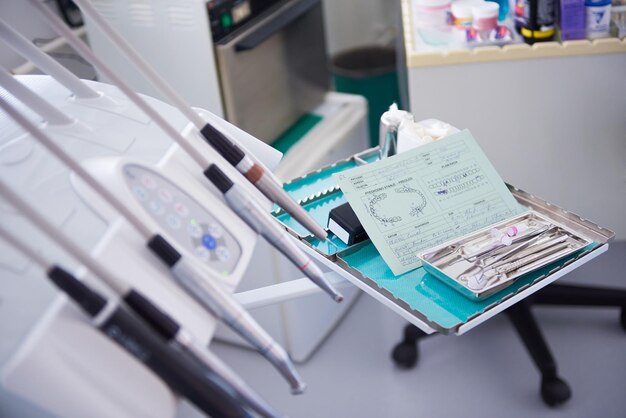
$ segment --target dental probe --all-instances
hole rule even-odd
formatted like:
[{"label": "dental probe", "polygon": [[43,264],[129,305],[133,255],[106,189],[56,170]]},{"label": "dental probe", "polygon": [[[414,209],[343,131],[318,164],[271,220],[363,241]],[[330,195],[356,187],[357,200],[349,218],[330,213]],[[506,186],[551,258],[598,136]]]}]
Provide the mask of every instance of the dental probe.
[{"label": "dental probe", "polygon": [[182,351],[175,345],[167,344],[158,333],[153,331],[149,324],[136,317],[121,304],[119,299],[108,300],[58,265],[51,263],[14,235],[0,227],[0,237],[30,258],[44,270],[48,278],[63,292],[78,305],[85,314],[91,318],[91,324],[98,329],[107,337],[147,367],[160,378],[175,392],[190,401],[207,415],[223,417],[251,417],[240,404],[237,397],[216,373],[208,372],[193,357]]},{"label": "dental probe", "polygon": [[[237,141],[201,118],[190,106],[140,55],[101,15],[89,0],[76,0],[75,2],[80,8],[109,38],[159,91],[188,119],[193,123],[208,143],[270,200],[280,206],[320,240],[327,240],[327,232],[316,223],[314,219],[283,190],[282,186],[270,173],[268,169],[251,155],[242,150]],[[202,167],[207,170],[208,164]]]},{"label": "dental probe", "polygon": [[[151,231],[138,216],[101,184],[79,164],[52,141],[50,137],[28,120],[0,96],[0,107],[36,140],[46,148],[120,213],[140,234],[146,241],[148,247],[169,269],[175,281],[192,297],[214,316],[218,318],[257,349],[267,360],[271,362],[290,384],[293,393],[302,393],[305,386],[285,350],[253,319],[251,315],[236,302],[234,298],[221,288],[215,275],[212,271],[201,272],[189,258],[180,253],[159,233]],[[211,277],[208,281],[203,278],[206,273]]]},{"label": "dental probe", "polygon": [[61,84],[73,93],[76,98],[83,99],[93,99],[101,97],[101,94],[94,90],[68,70],[34,45],[0,18],[0,38],[8,45],[18,53],[31,62],[37,67],[54,78]]},{"label": "dental probe", "polygon": [[[177,344],[199,361],[204,364],[210,373],[216,375],[230,391],[236,393],[238,398],[264,417],[270,418],[280,416],[232,370],[216,356],[199,344],[192,333],[163,311],[136,289],[132,288],[129,283],[117,277],[101,263],[95,260],[76,244],[65,234],[59,231],[38,212],[15,193],[0,180],[0,194],[25,217],[42,231],[63,250],[70,254],[110,288],[121,300],[127,306],[168,343]],[[57,266],[34,251],[20,239],[0,226],[0,236],[30,258],[49,271]]]}]

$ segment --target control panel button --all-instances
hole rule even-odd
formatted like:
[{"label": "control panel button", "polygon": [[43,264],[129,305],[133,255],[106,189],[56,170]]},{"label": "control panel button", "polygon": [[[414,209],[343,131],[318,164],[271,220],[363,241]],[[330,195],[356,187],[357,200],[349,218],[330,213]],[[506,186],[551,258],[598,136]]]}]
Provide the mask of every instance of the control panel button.
[{"label": "control panel button", "polygon": [[224,235],[224,231],[220,224],[213,222],[212,222],[208,225],[207,229],[208,233],[212,235],[212,236],[216,238],[220,238]]},{"label": "control panel button", "polygon": [[179,217],[173,214],[168,214],[165,219],[168,226],[173,229],[176,230],[180,228],[182,223]]},{"label": "control panel button", "polygon": [[220,261],[225,262],[229,260],[230,256],[230,252],[228,248],[223,246],[218,246],[215,251],[215,252],[217,256]]},{"label": "control panel button", "polygon": [[151,212],[156,215],[159,216],[165,213],[165,207],[162,203],[157,200],[151,200],[148,206]]},{"label": "control panel button", "polygon": [[148,192],[143,187],[136,185],[132,188],[133,193],[137,198],[138,200],[143,202],[147,200],[148,198]]},{"label": "control panel button", "polygon": [[202,235],[203,234],[202,227],[198,224],[196,222],[192,221],[187,226],[187,231],[192,238],[199,239]]},{"label": "control panel button", "polygon": [[180,216],[184,218],[188,216],[189,214],[189,210],[187,206],[180,202],[176,202],[174,205],[174,211]]},{"label": "control panel button", "polygon": [[206,234],[202,236],[202,242],[205,247],[210,250],[216,249],[217,243],[214,237],[210,235]]},{"label": "control panel button", "polygon": [[158,190],[158,195],[161,200],[166,203],[170,203],[172,201],[173,197],[170,191],[166,189],[162,188]]},{"label": "control panel button", "polygon": [[208,249],[206,247],[202,246],[197,246],[194,251],[195,255],[203,261],[208,262],[210,257],[210,253]]},{"label": "control panel button", "polygon": [[151,190],[156,188],[157,186],[156,180],[151,176],[147,174],[144,174],[141,178],[141,182],[147,189]]}]

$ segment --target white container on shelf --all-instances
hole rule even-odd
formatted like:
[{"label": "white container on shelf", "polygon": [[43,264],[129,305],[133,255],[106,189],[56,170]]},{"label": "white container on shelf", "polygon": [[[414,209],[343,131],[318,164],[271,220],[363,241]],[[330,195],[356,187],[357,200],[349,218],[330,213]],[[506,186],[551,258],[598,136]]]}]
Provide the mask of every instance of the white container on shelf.
[{"label": "white container on shelf", "polygon": [[450,0],[416,0],[414,3],[414,8],[415,24],[417,31],[425,43],[431,45],[443,45],[449,42],[450,31],[452,26],[451,17],[451,4]]},{"label": "white container on shelf", "polygon": [[476,0],[456,0],[451,5],[451,11],[453,28],[464,31],[472,26],[473,19],[473,15],[472,10],[478,1]]},{"label": "white container on shelf", "polygon": [[491,1],[476,2],[472,8],[472,14],[473,18],[472,25],[481,35],[487,34],[496,28],[498,23],[499,8],[499,4]]},{"label": "white container on shelf", "polygon": [[462,47],[467,45],[467,39],[466,30],[472,27],[473,17],[472,9],[476,3],[484,1],[482,0],[457,0],[452,2],[451,9],[452,28],[450,45],[455,46]]},{"label": "white container on shelf", "polygon": [[594,39],[608,37],[610,34],[611,8],[611,0],[592,1],[589,0],[585,1],[586,17],[586,36],[590,39]]}]

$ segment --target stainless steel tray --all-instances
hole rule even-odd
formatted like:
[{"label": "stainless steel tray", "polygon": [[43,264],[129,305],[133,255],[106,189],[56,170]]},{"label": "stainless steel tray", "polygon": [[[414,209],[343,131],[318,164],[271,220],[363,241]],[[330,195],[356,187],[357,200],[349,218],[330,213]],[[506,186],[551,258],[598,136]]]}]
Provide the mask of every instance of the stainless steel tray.
[{"label": "stainless steel tray", "polygon": [[[422,260],[423,266],[429,273],[445,282],[464,295],[475,300],[481,300],[511,285],[517,278],[543,267],[583,249],[594,241],[550,219],[531,209],[529,212],[516,216],[418,253],[418,257]],[[528,229],[518,232],[516,225]],[[503,232],[512,229],[513,237]],[[526,257],[517,262],[517,258],[526,253]],[[524,260],[530,260],[526,265],[518,265]],[[540,253],[527,254],[536,251]]]},{"label": "stainless steel tray", "polygon": [[[547,271],[542,270],[526,281],[521,279],[509,290],[505,289],[483,301],[476,301],[475,306],[471,305],[465,317],[461,317],[458,322],[450,321],[444,325],[424,309],[413,306],[380,284],[376,277],[367,274],[345,261],[352,255],[372,244],[368,241],[351,246],[336,249],[331,245],[322,243],[300,230],[293,228],[280,217],[286,215],[281,211],[273,212],[291,234],[296,237],[303,248],[325,266],[338,273],[358,287],[408,320],[426,333],[439,332],[446,334],[462,334],[495,315],[514,303],[537,291],[572,270],[594,258],[608,249],[608,243],[615,237],[613,232],[579,216],[513,186],[507,185],[519,203],[558,225],[593,243],[564,262],[558,263]],[[317,204],[330,196],[342,196],[332,180],[332,173],[358,166],[375,160],[378,154],[377,146],[292,180],[284,186],[304,206]],[[441,303],[440,296],[433,294],[433,303]],[[299,183],[305,185],[304,195],[298,188]]]}]

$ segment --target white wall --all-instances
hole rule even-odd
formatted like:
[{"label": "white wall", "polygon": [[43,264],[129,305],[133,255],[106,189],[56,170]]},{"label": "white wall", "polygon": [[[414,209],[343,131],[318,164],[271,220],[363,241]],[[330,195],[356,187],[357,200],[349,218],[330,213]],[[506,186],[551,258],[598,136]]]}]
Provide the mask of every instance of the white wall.
[{"label": "white wall", "polygon": [[409,90],[411,109],[418,119],[435,117],[471,131],[498,171],[506,181],[616,232],[617,239],[626,240],[626,84],[624,77],[626,53],[617,54],[553,58],[457,65],[410,69],[409,74]]}]

